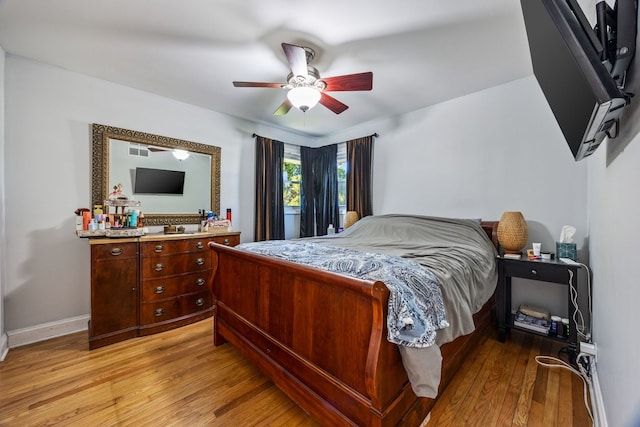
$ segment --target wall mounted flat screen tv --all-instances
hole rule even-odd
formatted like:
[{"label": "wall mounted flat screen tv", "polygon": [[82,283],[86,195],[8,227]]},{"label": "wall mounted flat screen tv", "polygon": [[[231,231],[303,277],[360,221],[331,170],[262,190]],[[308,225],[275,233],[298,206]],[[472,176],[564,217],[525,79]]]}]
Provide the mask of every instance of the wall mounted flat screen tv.
[{"label": "wall mounted flat screen tv", "polygon": [[179,171],[159,169],[145,168],[137,167],[135,171],[134,188],[134,194],[183,194],[184,189],[185,171]]},{"label": "wall mounted flat screen tv", "polygon": [[614,10],[603,2],[597,4],[597,24],[593,29],[576,0],[521,0],[522,8],[532,61],[534,74],[558,123],[575,160],[580,160],[592,154],[598,147],[606,136],[612,138],[616,136],[621,112],[628,105],[630,98],[623,90],[625,73],[635,52],[636,20],[637,0],[618,0]]}]

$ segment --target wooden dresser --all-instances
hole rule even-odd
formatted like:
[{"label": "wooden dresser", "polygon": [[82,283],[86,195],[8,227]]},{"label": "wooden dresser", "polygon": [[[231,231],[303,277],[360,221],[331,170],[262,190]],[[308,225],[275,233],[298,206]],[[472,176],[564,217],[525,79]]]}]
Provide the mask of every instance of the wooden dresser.
[{"label": "wooden dresser", "polygon": [[92,349],[142,335],[152,334],[185,325],[213,315],[212,281],[217,263],[214,253],[207,246],[212,241],[222,244],[234,246],[240,243],[240,232],[213,233],[203,233],[172,235],[148,235],[137,238],[107,239],[91,239],[91,317],[89,325],[89,344]]}]

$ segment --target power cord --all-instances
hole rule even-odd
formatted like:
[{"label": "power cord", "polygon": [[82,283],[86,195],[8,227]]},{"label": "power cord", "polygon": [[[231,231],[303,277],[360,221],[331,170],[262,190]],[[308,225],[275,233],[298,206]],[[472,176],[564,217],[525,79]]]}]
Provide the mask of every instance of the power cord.
[{"label": "power cord", "polygon": [[569,279],[570,295],[571,301],[574,307],[574,311],[572,316],[577,332],[577,336],[588,343],[591,343],[592,321],[592,306],[591,283],[591,273],[589,267],[582,263],[577,263],[586,270],[587,274],[588,298],[588,304],[589,322],[588,331],[586,331],[585,320],[582,312],[579,307],[578,298],[578,292],[577,288],[573,283],[573,271],[569,269]]},{"label": "power cord", "polygon": [[588,392],[592,387],[592,382],[589,374],[582,364],[582,359],[587,358],[590,356],[584,353],[579,353],[576,360],[578,369],[573,368],[571,365],[560,359],[550,356],[539,355],[534,358],[539,365],[549,368],[557,368],[566,369],[580,377],[583,382],[583,395],[584,403],[593,427],[594,423],[594,420],[591,407],[588,398]]},{"label": "power cord", "polygon": [[[590,369],[590,355],[585,353],[578,353],[575,359],[575,365],[577,369],[568,363],[558,358],[540,355],[535,357],[536,362],[540,365],[549,368],[557,368],[566,369],[579,376],[583,383],[583,395],[584,403],[591,421],[592,426],[595,425],[592,409],[593,402],[589,403],[588,394],[593,388]],[[569,277],[570,297],[574,310],[572,316],[579,340],[591,343],[592,319],[591,273],[589,267],[582,263],[576,263],[586,269],[587,275],[589,324],[587,332],[584,316],[579,306],[577,285],[573,283],[574,272],[569,269]],[[565,351],[573,364],[573,357],[574,353],[567,346],[558,351],[558,355]]]}]

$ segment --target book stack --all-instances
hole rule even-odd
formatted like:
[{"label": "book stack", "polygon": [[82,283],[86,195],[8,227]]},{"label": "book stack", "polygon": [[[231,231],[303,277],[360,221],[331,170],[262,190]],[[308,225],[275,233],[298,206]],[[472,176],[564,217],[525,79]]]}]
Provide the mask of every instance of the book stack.
[{"label": "book stack", "polygon": [[514,321],[514,326],[540,333],[548,336],[551,324],[549,317],[549,313],[542,310],[532,308],[531,306],[522,305],[515,314]]}]

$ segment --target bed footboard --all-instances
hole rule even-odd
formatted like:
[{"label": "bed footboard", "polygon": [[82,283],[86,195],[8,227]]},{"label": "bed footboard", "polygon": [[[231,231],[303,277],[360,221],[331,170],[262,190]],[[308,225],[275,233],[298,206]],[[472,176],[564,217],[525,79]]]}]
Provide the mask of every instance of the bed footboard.
[{"label": "bed footboard", "polygon": [[327,424],[343,425],[393,426],[398,424],[414,406],[418,399],[412,391],[397,348],[386,340],[385,323],[389,290],[381,283],[351,278],[211,243],[211,248],[217,256],[217,269],[214,279],[214,345],[228,341],[254,363],[300,406],[315,418]]},{"label": "bed footboard", "polygon": [[[326,425],[342,425],[388,427],[400,425],[419,426],[434,403],[434,399],[416,397],[411,388],[398,348],[387,341],[386,321],[389,292],[383,283],[356,279],[281,260],[243,251],[215,243],[209,243],[214,255],[214,345],[221,345],[227,341],[237,348],[295,402],[317,420]],[[472,334],[460,337],[442,347],[443,362],[439,394],[447,386],[466,357],[486,335],[494,319],[495,298],[491,298],[474,317],[475,330]],[[497,221],[482,222],[482,228],[497,248]]]}]

